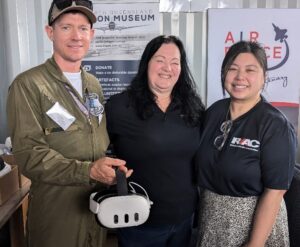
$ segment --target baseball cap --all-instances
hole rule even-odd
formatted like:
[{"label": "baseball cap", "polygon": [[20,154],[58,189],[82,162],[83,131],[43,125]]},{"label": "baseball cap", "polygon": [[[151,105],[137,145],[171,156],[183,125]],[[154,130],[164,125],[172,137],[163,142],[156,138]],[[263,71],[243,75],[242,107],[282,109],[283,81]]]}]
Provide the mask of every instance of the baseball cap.
[{"label": "baseball cap", "polygon": [[53,1],[50,7],[48,15],[48,25],[52,25],[55,20],[64,13],[71,11],[78,11],[83,13],[83,14],[87,16],[87,17],[91,23],[95,23],[96,21],[96,17],[93,12],[93,5],[92,1],[88,0],[53,0]]}]

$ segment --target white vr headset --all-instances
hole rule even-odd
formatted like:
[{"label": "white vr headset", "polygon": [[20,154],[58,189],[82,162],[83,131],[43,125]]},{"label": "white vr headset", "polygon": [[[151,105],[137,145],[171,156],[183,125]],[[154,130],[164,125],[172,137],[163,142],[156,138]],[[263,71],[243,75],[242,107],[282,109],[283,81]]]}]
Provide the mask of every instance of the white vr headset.
[{"label": "white vr headset", "polygon": [[[95,192],[90,195],[90,210],[95,214],[98,221],[102,226],[109,228],[121,228],[135,226],[145,223],[149,216],[151,206],[154,202],[151,202],[145,189],[141,186],[136,183],[132,182],[128,183],[132,191],[128,192],[127,184],[125,173],[117,169],[116,171],[117,183],[117,190],[113,190],[101,192]],[[144,195],[136,193],[134,186],[139,187],[144,193]]]}]

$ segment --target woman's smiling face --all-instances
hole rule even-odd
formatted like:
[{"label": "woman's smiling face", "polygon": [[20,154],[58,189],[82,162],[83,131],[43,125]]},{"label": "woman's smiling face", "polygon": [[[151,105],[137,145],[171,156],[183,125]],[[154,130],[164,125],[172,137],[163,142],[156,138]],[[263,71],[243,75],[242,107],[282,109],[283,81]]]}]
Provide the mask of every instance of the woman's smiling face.
[{"label": "woman's smiling face", "polygon": [[148,64],[148,82],[150,90],[156,95],[158,94],[171,93],[174,86],[178,80],[181,71],[180,52],[177,46],[173,43],[169,43],[167,44],[162,44],[161,46],[153,56],[150,60]]},{"label": "woman's smiling face", "polygon": [[263,69],[253,54],[249,53],[240,53],[235,59],[229,68],[226,75],[225,79],[225,83],[224,85],[226,90],[233,100],[244,101],[248,102],[248,103],[257,101],[260,96],[261,91],[264,85],[265,78]]}]

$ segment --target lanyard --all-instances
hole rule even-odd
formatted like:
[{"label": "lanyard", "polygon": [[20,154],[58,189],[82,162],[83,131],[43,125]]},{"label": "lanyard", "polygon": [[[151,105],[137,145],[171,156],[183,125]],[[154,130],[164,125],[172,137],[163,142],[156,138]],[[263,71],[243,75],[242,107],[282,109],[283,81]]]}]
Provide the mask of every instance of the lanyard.
[{"label": "lanyard", "polygon": [[88,119],[91,124],[90,114],[98,118],[98,125],[100,125],[103,115],[104,109],[103,105],[100,103],[98,95],[95,93],[87,93],[86,96],[86,100],[87,98],[86,104],[83,104],[74,93],[73,93],[71,88],[67,85],[65,85],[65,87],[70,94],[81,111]]},{"label": "lanyard", "polygon": [[88,117],[89,120],[90,118],[89,112],[87,108],[78,98],[72,91],[70,87],[68,85],[64,85],[67,90],[70,94],[81,111],[85,115]]}]

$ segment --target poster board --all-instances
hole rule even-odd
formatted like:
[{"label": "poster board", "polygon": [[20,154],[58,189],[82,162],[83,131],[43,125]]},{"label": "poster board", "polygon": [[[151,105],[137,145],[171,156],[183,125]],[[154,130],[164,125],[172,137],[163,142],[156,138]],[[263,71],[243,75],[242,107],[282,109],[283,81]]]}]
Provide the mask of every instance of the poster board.
[{"label": "poster board", "polygon": [[107,99],[112,95],[121,92],[129,85],[132,78],[136,75],[140,58],[147,43],[153,38],[159,34],[159,2],[153,2],[104,3],[94,2],[94,12],[97,18],[97,22],[93,26],[95,30],[95,36],[92,42],[89,50],[82,64],[85,70],[96,76],[100,82],[102,87],[105,99]]},{"label": "poster board", "polygon": [[300,9],[208,9],[208,39],[207,84],[207,106],[210,106],[214,101],[224,98],[221,85],[221,65],[226,52],[233,43],[243,40],[257,41],[264,46],[268,59],[268,72],[265,87],[263,94],[266,99],[285,113],[294,126],[296,130],[298,125],[300,81],[298,69],[298,65],[300,64],[299,47],[300,34],[299,30],[300,16]]}]

